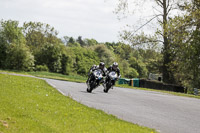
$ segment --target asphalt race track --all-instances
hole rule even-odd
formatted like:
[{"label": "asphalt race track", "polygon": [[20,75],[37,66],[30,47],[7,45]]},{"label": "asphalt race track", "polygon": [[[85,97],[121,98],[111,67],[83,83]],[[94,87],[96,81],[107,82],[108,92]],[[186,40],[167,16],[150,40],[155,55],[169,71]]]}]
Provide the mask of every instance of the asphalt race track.
[{"label": "asphalt race track", "polygon": [[86,87],[87,87],[85,83],[79,83],[63,81],[56,80],[50,79],[43,79],[45,80],[64,95],[72,97],[75,100],[87,106],[102,110],[108,114],[112,114],[116,116],[121,119],[138,124],[144,126],[148,127],[153,128],[162,133],[200,133],[200,99],[190,98],[161,93],[157,92],[147,91],[132,89],[115,87],[107,93],[103,93],[103,87],[101,86],[96,89],[91,93],[86,93]]}]

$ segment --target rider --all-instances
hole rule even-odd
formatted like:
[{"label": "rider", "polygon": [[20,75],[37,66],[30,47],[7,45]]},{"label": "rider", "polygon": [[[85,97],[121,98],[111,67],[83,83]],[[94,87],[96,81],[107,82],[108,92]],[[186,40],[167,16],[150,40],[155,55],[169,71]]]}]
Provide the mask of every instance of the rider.
[{"label": "rider", "polygon": [[88,73],[88,76],[91,76],[89,75],[93,72],[92,71],[98,66],[94,64],[90,69]]},{"label": "rider", "polygon": [[106,76],[107,68],[106,70],[105,63],[104,62],[100,62],[100,63],[95,69],[95,70],[100,69],[102,70],[103,74],[103,76]]},{"label": "rider", "polygon": [[[111,71],[115,71],[117,74],[118,76],[117,81],[118,79],[119,78],[121,77],[120,70],[118,67],[118,63],[116,62],[114,62],[111,66],[107,68],[107,73],[108,75]],[[107,77],[105,83],[106,83],[108,79]],[[103,84],[103,85],[105,89],[105,84]]]},{"label": "rider", "polygon": [[94,64],[90,69],[88,73],[88,78],[86,82],[87,84],[88,82],[90,77],[93,71],[93,70],[98,66]]},{"label": "rider", "polygon": [[108,66],[107,72],[108,70],[108,73],[112,71],[115,71],[117,74],[119,79],[121,77],[120,73],[120,69],[118,68],[118,64],[119,63],[115,62],[109,67]]},{"label": "rider", "polygon": [[101,69],[103,73],[104,78],[106,75],[107,69],[105,67],[105,63],[104,62],[100,62],[100,64],[98,66],[94,65],[92,66],[88,74],[88,76],[89,76],[87,81],[86,82],[87,84],[90,79],[93,71],[98,70],[96,69]]}]

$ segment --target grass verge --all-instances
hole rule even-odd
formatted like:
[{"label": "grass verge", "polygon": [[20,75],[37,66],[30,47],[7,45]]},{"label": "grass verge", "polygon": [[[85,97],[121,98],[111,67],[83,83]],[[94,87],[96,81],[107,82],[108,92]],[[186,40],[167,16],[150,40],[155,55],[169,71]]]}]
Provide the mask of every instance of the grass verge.
[{"label": "grass verge", "polygon": [[87,78],[79,75],[65,75],[56,73],[44,72],[29,72],[26,74],[28,74],[38,77],[48,78],[62,80],[77,82],[84,82],[88,79]]},{"label": "grass verge", "polygon": [[30,75],[38,77],[46,78],[55,79],[68,81],[77,82],[85,82],[87,79],[87,77],[85,77],[78,75],[65,75],[57,73],[45,72],[31,72],[15,71],[11,70],[13,71],[6,70],[8,71],[2,70],[0,70],[0,72],[13,73],[28,75]]},{"label": "grass verge", "polygon": [[0,74],[0,133],[4,133],[33,132],[43,132],[41,133],[50,132],[75,132],[73,133],[82,132],[112,132],[110,133],[116,132],[147,133],[151,133],[155,132],[155,130],[144,127],[139,126],[131,123],[120,120],[113,116],[107,114],[102,111],[93,109],[86,106],[82,105],[68,97],[62,95],[56,90],[50,86],[44,81],[39,79],[27,77],[23,77],[3,74]]},{"label": "grass verge", "polygon": [[137,89],[142,90],[152,91],[156,92],[154,91],[168,94],[179,96],[182,96],[187,97],[200,99],[200,96],[197,96],[190,94],[181,93],[169,91],[159,90],[151,89],[147,88],[135,87],[130,86],[127,84],[119,84],[121,85],[118,84],[115,86],[125,88]]},{"label": "grass verge", "polygon": [[[10,71],[0,70],[0,72],[6,72],[11,73],[15,72],[13,73],[23,74],[32,75],[38,77],[48,78],[62,80],[76,82],[82,82],[84,83],[87,79],[88,78],[78,75],[64,75],[56,73],[46,72],[26,72],[14,71]],[[152,91],[160,92],[174,95],[178,96],[182,96],[187,97],[200,99],[200,96],[196,96],[191,94],[180,93],[168,91],[158,90],[146,88],[136,87],[129,86],[128,84],[120,84],[120,86],[117,82],[116,86],[118,87],[127,88],[136,89]]]}]

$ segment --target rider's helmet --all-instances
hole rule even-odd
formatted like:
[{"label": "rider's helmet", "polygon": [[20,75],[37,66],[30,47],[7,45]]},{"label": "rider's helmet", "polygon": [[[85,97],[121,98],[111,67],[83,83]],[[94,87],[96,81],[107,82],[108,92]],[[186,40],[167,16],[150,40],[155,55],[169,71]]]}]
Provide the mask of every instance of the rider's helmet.
[{"label": "rider's helmet", "polygon": [[118,67],[118,63],[116,62],[114,62],[112,66],[112,68],[116,71]]},{"label": "rider's helmet", "polygon": [[93,69],[97,67],[95,64],[92,66]]},{"label": "rider's helmet", "polygon": [[103,70],[105,66],[104,62],[100,62],[99,67],[99,68]]}]

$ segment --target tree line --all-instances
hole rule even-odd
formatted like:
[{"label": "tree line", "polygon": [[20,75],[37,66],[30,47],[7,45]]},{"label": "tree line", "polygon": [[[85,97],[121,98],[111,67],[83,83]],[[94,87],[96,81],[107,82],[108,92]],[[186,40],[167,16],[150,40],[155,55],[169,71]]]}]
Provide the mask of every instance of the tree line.
[{"label": "tree line", "polygon": [[55,28],[47,24],[39,22],[26,22],[20,27],[18,21],[8,20],[0,20],[0,69],[10,69],[26,71],[47,71],[65,74],[77,74],[81,75],[86,76],[91,66],[94,64],[98,65],[101,61],[105,63],[108,68],[114,61],[119,62],[119,67],[120,67],[122,76],[129,78],[146,77],[149,71],[152,72],[157,73],[159,72],[157,63],[161,58],[161,54],[153,49],[135,49],[130,45],[119,42],[116,43],[112,42],[100,43],[93,39],[84,39],[80,36],[76,39],[72,37],[65,36],[61,38],[58,37],[58,33]]}]

